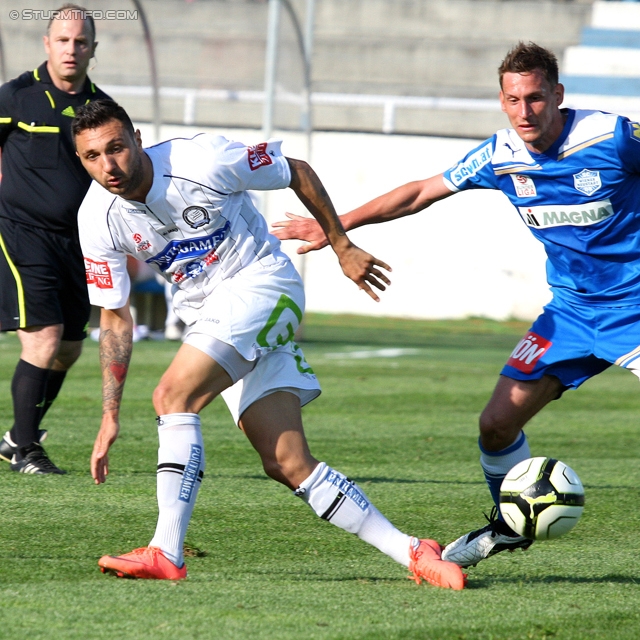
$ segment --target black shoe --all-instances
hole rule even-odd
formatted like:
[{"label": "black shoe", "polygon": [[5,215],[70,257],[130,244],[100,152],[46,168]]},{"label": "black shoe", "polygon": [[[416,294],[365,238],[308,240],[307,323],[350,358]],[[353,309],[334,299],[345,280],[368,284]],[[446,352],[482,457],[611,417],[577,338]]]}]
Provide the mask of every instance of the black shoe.
[{"label": "black shoe", "polygon": [[14,455],[10,467],[12,471],[29,474],[65,474],[66,471],[59,469],[48,457],[42,446],[36,442],[26,447],[21,447],[20,452],[23,458],[17,462]]},{"label": "black shoe", "polygon": [[[11,438],[10,431],[7,431],[0,441],[0,459],[10,463],[18,448]],[[41,443],[47,438],[47,431],[42,429],[38,431],[39,443]]]}]

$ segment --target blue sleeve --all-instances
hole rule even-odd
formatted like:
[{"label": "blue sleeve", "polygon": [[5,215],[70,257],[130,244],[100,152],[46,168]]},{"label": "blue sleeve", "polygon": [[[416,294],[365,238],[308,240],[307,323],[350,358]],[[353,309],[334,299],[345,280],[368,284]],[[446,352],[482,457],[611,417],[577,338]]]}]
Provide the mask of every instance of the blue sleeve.
[{"label": "blue sleeve", "polygon": [[495,173],[493,170],[492,159],[495,146],[495,136],[483,142],[452,167],[444,172],[445,184],[453,191],[482,188],[489,189],[498,189]]},{"label": "blue sleeve", "polygon": [[624,169],[631,173],[640,173],[640,124],[632,122],[625,118],[620,118],[616,126],[615,135],[616,146]]}]

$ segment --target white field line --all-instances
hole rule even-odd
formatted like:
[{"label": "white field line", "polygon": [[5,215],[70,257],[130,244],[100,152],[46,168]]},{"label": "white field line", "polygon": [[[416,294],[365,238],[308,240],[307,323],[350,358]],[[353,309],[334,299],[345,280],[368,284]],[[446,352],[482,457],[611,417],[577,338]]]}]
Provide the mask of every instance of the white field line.
[{"label": "white field line", "polygon": [[421,349],[409,348],[385,348],[374,350],[363,350],[344,352],[337,352],[324,354],[324,358],[329,359],[359,359],[382,358],[393,358],[405,356],[419,355],[425,351]]}]

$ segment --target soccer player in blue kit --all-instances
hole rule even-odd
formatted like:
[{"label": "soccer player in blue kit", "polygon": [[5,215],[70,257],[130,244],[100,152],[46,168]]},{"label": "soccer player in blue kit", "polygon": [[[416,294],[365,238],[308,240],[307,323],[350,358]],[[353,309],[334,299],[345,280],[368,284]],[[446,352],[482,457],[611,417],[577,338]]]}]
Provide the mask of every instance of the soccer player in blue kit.
[{"label": "soccer player in blue kit", "polygon": [[[520,43],[509,52],[499,68],[501,105],[511,124],[477,146],[457,164],[440,175],[401,186],[340,217],[345,230],[414,214],[453,194],[468,189],[498,189],[506,195],[534,236],[544,244],[547,255],[547,278],[554,296],[512,353],[479,420],[481,463],[495,506],[488,524],[455,540],[444,549],[442,558],[465,568],[504,550],[527,549],[533,542],[513,532],[499,514],[499,487],[509,468],[531,456],[523,426],[547,404],[614,364],[627,368],[640,376],[640,243],[638,220],[640,213],[640,125],[618,115],[589,110],[561,109],[565,89],[558,81],[558,63],[553,53],[535,44]],[[297,238],[310,242],[298,250],[300,254],[326,246],[327,241],[314,221],[287,213],[290,220],[274,224],[279,239]]]}]

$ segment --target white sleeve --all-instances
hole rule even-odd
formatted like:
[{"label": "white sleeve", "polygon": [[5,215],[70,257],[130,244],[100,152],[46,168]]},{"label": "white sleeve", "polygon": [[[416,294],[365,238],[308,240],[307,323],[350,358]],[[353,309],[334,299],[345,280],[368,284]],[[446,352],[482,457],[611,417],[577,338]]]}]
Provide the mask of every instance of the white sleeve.
[{"label": "white sleeve", "polygon": [[282,189],[288,187],[291,181],[291,174],[289,165],[281,150],[282,140],[273,139],[253,146],[247,146],[241,143],[231,141],[219,136],[211,139],[214,149],[215,159],[210,170],[210,177],[225,191],[231,193],[249,190],[269,190]]},{"label": "white sleeve", "polygon": [[78,228],[84,259],[88,291],[91,304],[106,309],[118,309],[125,306],[129,297],[131,285],[126,266],[127,256],[118,246],[117,240],[113,237],[108,224],[109,208],[115,196],[105,199],[98,189],[105,191],[93,182],[78,212]]}]

